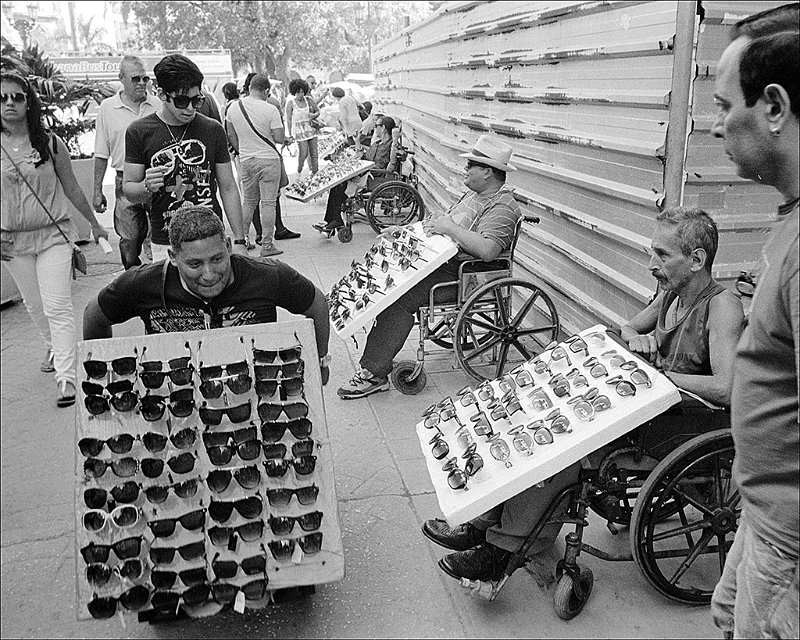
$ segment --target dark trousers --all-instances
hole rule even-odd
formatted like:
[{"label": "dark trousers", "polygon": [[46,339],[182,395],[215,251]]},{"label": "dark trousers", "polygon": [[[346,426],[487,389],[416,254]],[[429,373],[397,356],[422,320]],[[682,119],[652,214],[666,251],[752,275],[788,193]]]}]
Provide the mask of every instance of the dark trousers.
[{"label": "dark trousers", "polygon": [[143,243],[148,233],[148,217],[145,205],[132,202],[125,197],[122,188],[122,172],[117,172],[115,183],[115,203],[113,215],[114,228],[120,239],[119,245],[121,261],[125,270],[142,264],[139,256],[141,252]]},{"label": "dark trousers", "polygon": [[[257,204],[253,218],[253,226],[256,232],[256,237],[262,237],[262,229],[260,213],[260,208]],[[276,201],[276,208],[275,229],[277,232],[286,228],[282,222],[281,212],[280,195]]]},{"label": "dark trousers", "polygon": [[343,220],[341,214],[343,206],[347,199],[346,192],[348,182],[344,182],[330,189],[326,207],[325,222],[328,223],[334,222],[335,223],[343,224]]}]

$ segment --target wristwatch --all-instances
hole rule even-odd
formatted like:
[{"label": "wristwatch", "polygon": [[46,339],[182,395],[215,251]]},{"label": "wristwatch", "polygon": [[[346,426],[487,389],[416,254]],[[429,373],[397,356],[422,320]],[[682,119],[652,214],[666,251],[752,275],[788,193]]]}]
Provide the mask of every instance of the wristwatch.
[{"label": "wristwatch", "polygon": [[329,367],[331,360],[331,354],[329,353],[324,356],[320,358],[320,367],[323,368],[329,368]]},{"label": "wristwatch", "polygon": [[235,239],[233,242],[234,245],[246,245],[246,241],[243,237],[242,239]]}]

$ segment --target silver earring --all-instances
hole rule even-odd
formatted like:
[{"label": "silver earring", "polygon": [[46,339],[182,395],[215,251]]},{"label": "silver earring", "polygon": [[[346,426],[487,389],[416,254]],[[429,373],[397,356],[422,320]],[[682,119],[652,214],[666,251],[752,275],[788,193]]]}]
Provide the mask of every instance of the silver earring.
[{"label": "silver earring", "polygon": [[781,132],[780,133],[780,129],[776,128],[775,129],[771,129],[770,132],[773,136],[779,136]]}]

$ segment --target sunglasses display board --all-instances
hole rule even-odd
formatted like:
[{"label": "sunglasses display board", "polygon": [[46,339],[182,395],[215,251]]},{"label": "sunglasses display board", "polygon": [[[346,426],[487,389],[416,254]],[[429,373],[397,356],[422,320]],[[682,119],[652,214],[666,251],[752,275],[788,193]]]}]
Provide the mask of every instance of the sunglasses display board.
[{"label": "sunglasses display board", "polygon": [[284,192],[287,197],[305,203],[319,197],[335,186],[362,174],[375,166],[374,162],[360,159],[353,156],[350,148],[341,150],[334,159],[312,176],[300,179],[287,186]]},{"label": "sunglasses display board", "polygon": [[118,613],[169,616],[182,610],[192,617],[205,617],[230,606],[239,612],[268,605],[274,590],[333,582],[344,577],[344,560],[334,481],[333,462],[324,409],[313,322],[305,320],[180,333],[79,342],[78,397],[76,419],[76,566],[78,619],[109,618]]},{"label": "sunglasses display board", "polygon": [[331,133],[326,135],[318,135],[317,139],[318,149],[318,157],[322,159],[335,154],[345,148],[347,139],[343,132],[336,130]]},{"label": "sunglasses display board", "polygon": [[361,261],[353,260],[350,273],[340,279],[326,295],[329,304],[331,325],[338,336],[342,338],[349,337],[361,328],[370,326],[379,313],[399,299],[403,294],[458,253],[458,246],[446,236],[425,234],[420,221],[388,236],[380,235]]},{"label": "sunglasses display board", "polygon": [[427,409],[416,429],[442,512],[450,525],[455,526],[474,518],[531,486],[544,481],[601,447],[656,416],[681,400],[679,390],[668,378],[610,338],[601,324],[582,332],[514,369],[500,378],[464,388]]}]

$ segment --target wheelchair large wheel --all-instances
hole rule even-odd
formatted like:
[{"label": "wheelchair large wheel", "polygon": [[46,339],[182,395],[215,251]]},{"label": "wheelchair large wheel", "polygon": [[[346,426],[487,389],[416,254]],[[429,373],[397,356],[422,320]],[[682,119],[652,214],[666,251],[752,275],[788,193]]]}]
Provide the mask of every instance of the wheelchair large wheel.
[{"label": "wheelchair large wheel", "polygon": [[686,604],[708,604],[720,576],[737,527],[740,513],[740,496],[732,477],[734,444],[729,430],[716,430],[696,437],[677,448],[659,464],[641,488],[632,513],[630,543],[634,560],[648,582],[667,598]]},{"label": "wheelchair large wheel", "polygon": [[411,185],[399,180],[382,183],[372,191],[365,208],[368,222],[376,233],[380,234],[385,228],[395,225],[406,225],[422,218],[424,214],[424,207],[421,195]]},{"label": "wheelchair large wheel", "polygon": [[497,378],[507,371],[539,354],[546,345],[557,338],[559,331],[558,312],[549,297],[542,289],[527,281],[509,277],[488,282],[477,290],[467,299],[457,317],[455,329],[455,349],[458,361],[465,371],[477,381]]}]

